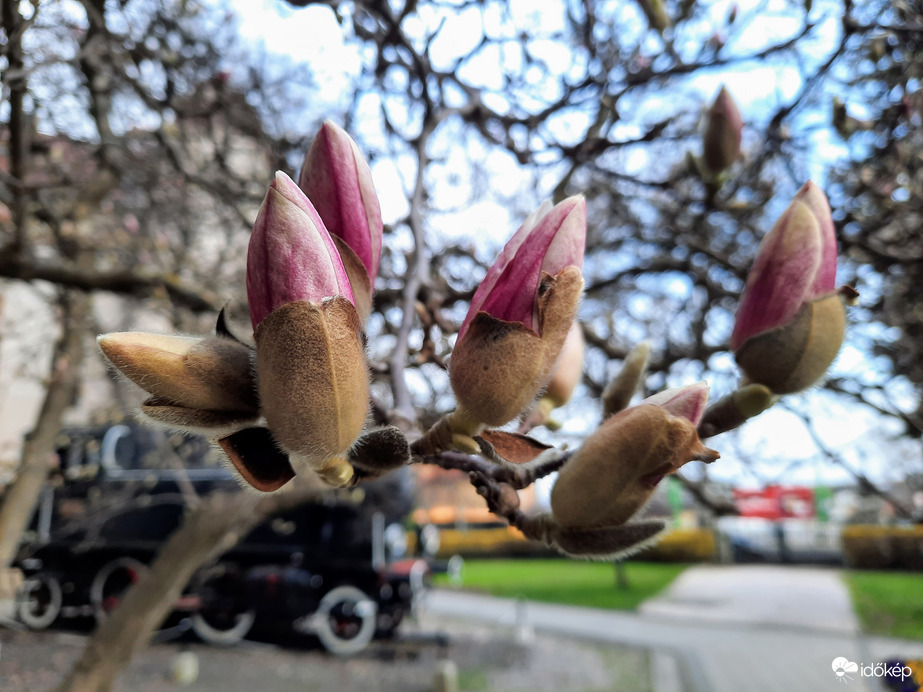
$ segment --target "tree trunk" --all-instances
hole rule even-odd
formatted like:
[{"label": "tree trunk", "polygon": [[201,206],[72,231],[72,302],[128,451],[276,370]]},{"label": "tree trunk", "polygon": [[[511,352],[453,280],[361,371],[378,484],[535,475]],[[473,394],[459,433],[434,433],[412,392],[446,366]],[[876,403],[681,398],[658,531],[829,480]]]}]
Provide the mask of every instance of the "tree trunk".
[{"label": "tree trunk", "polygon": [[116,676],[149,641],[153,633],[170,612],[193,573],[210,559],[228,550],[268,516],[289,509],[314,497],[317,491],[314,487],[303,487],[296,490],[273,495],[260,496],[246,492],[234,493],[212,493],[187,515],[181,527],[169,538],[150,567],[128,591],[120,604],[99,627],[90,639],[83,653],[54,692],[109,692]]},{"label": "tree trunk", "polygon": [[27,526],[48,473],[55,465],[55,439],[61,427],[63,415],[72,402],[80,381],[79,372],[84,353],[84,338],[90,303],[88,295],[75,291],[66,291],[59,302],[62,310],[61,333],[53,350],[50,374],[44,400],[34,428],[29,434],[23,445],[21,459],[16,478],[8,488],[0,505],[0,571],[9,566],[13,559],[21,536]]},{"label": "tree trunk", "polygon": [[615,580],[617,589],[625,591],[630,589],[630,584],[624,562],[625,561],[619,560],[615,562]]}]

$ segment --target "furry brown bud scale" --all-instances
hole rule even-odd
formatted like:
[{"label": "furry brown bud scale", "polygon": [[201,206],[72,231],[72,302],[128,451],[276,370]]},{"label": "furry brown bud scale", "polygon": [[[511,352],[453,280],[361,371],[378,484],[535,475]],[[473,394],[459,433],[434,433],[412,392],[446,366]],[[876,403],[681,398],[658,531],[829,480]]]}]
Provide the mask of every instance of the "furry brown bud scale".
[{"label": "furry brown bud scale", "polygon": [[582,274],[576,266],[567,266],[555,276],[544,275],[538,299],[540,333],[537,334],[522,324],[497,319],[481,311],[469,324],[464,338],[460,339],[452,355],[450,366],[451,383],[460,405],[472,418],[491,426],[503,425],[518,416],[531,402],[548,379],[575,316],[583,285]]},{"label": "furry brown bud scale", "polygon": [[561,470],[551,494],[551,504],[554,517],[560,526],[566,528],[611,526],[625,523],[649,498],[657,484],[664,477],[692,459],[712,460],[718,457],[717,453],[704,447],[698,437],[694,423],[684,417],[674,416],[657,404],[643,404],[625,410],[605,421]]},{"label": "furry brown bud scale", "polygon": [[846,316],[844,298],[840,293],[832,293],[804,304],[789,323],[749,338],[737,351],[736,360],[749,381],[764,385],[776,394],[789,394],[808,388],[822,377],[837,355],[845,337]]},{"label": "furry brown bud scale", "polygon": [[264,416],[276,442],[291,455],[294,465],[303,460],[313,469],[328,472],[329,460],[343,455],[359,436],[365,421],[368,403],[368,378],[360,335],[360,322],[353,303],[341,296],[325,300],[320,304],[304,301],[288,303],[270,313],[256,328],[258,389]]},{"label": "furry brown bud scale", "polygon": [[201,338],[133,332],[103,334],[98,339],[99,346],[111,364],[152,396],[143,403],[142,412],[150,418],[162,424],[189,430],[225,432],[236,429],[259,418],[259,409],[252,371],[250,350],[241,343],[222,337]]}]

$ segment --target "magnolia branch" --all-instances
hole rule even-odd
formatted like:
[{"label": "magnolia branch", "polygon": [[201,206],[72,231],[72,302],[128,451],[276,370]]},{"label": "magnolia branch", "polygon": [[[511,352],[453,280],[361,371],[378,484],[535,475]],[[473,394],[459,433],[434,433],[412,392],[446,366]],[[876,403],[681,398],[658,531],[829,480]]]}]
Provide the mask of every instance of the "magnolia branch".
[{"label": "magnolia branch", "polygon": [[125,270],[104,271],[80,268],[74,265],[62,264],[53,265],[23,257],[19,253],[0,251],[0,277],[24,281],[47,281],[54,284],[84,291],[104,291],[141,298],[164,296],[175,304],[196,312],[217,312],[220,308],[220,302],[207,292],[197,290],[185,285],[176,276],[161,274],[148,274],[138,270],[133,271]]},{"label": "magnolia branch", "polygon": [[430,117],[425,123],[422,131],[415,143],[415,151],[417,158],[417,168],[413,190],[410,200],[410,211],[408,220],[414,239],[413,260],[403,291],[403,309],[401,322],[396,344],[389,360],[393,398],[395,414],[408,423],[414,423],[416,416],[404,371],[409,353],[409,338],[415,322],[417,294],[428,279],[427,255],[422,216],[426,193],[424,175],[428,160],[426,149],[428,139],[435,129],[436,124]]}]

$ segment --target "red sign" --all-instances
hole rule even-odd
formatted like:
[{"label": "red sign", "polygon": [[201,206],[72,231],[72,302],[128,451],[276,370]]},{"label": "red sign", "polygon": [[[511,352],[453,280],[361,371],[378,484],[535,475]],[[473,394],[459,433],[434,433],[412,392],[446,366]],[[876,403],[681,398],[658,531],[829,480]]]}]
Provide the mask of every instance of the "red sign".
[{"label": "red sign", "polygon": [[741,517],[755,517],[769,519],[796,518],[813,518],[815,514],[814,492],[812,488],[797,486],[787,486],[771,485],[762,490],[753,491],[747,490],[734,490],[734,497],[737,508]]}]

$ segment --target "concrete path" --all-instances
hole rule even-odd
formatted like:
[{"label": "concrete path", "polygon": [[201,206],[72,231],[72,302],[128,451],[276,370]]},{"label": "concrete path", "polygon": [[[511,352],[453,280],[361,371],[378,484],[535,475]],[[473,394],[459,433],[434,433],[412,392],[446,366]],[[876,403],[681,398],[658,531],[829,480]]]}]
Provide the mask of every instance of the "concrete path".
[{"label": "concrete path", "polygon": [[[821,692],[837,690],[880,692],[883,688],[876,679],[853,675],[846,688],[830,667],[834,658],[843,657],[860,664],[873,664],[893,657],[923,659],[923,643],[861,637],[845,589],[835,573],[782,567],[691,567],[689,577],[637,614],[529,602],[527,609],[529,622],[535,629],[619,644],[641,646],[674,655],[679,662],[681,688],[689,692]],[[516,623],[516,601],[444,590],[431,593],[427,608],[434,613],[512,626]],[[728,616],[724,622],[707,612],[712,608]],[[735,584],[735,580],[751,579],[753,584]]]},{"label": "concrete path", "polygon": [[733,566],[703,565],[688,569],[671,585],[665,594],[641,604],[640,612],[645,615],[697,620],[701,621],[789,627],[798,629],[827,630],[847,634],[859,633],[859,622],[853,611],[848,591],[837,570],[820,568],[771,565],[747,565]]}]

